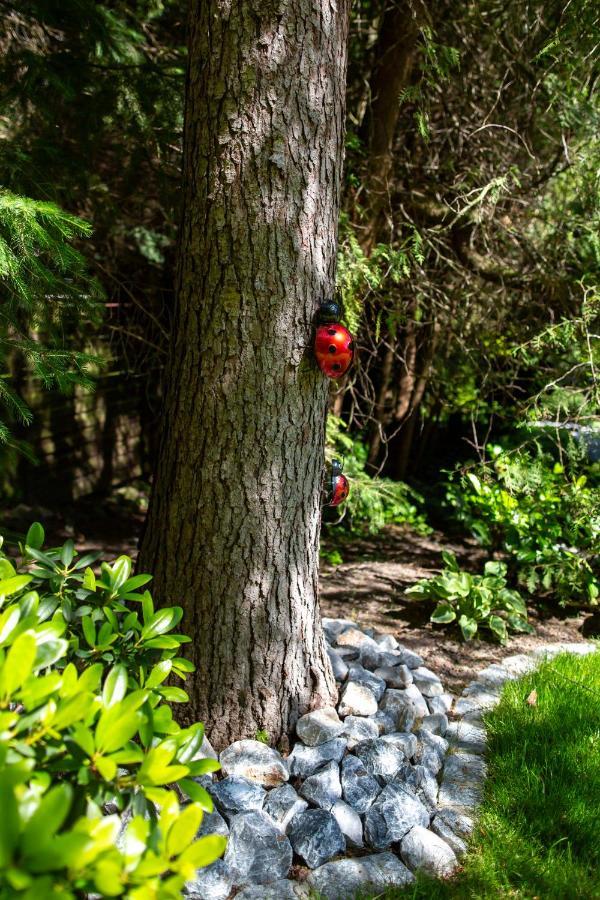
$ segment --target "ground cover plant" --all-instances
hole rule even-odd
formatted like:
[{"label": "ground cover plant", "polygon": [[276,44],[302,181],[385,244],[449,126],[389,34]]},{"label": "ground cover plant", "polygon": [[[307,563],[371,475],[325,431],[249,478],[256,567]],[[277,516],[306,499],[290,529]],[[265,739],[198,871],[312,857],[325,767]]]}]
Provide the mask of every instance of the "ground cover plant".
[{"label": "ground cover plant", "polygon": [[378,897],[388,900],[515,897],[524,898],[594,898],[600,896],[600,673],[600,653],[585,657],[561,655],[521,680],[506,685],[500,704],[486,716],[489,744],[487,759],[489,770],[479,821],[462,872],[447,882],[422,878],[404,891],[392,890]]},{"label": "ground cover plant", "polygon": [[534,631],[527,621],[527,608],[518,591],[509,588],[506,581],[507,567],[505,563],[493,560],[487,561],[484,566],[483,574],[473,574],[461,570],[454,554],[444,550],[442,556],[445,568],[439,575],[418,582],[406,591],[406,595],[417,600],[432,600],[437,604],[429,619],[436,624],[457,623],[465,640],[473,639],[480,628],[488,629],[501,643],[506,643],[509,630],[520,632]]},{"label": "ground cover plant", "polygon": [[535,446],[511,451],[495,445],[488,448],[488,458],[484,463],[468,468],[462,477],[453,476],[448,484],[447,499],[455,517],[486,548],[507,553],[511,571],[520,585],[532,595],[555,596],[565,605],[597,605],[600,588],[600,492],[596,465],[587,465],[566,455],[561,462],[554,454]]},{"label": "ground cover plant", "polygon": [[67,899],[88,895],[166,898],[180,897],[183,884],[224,852],[225,839],[211,834],[196,839],[205,811],[212,811],[212,799],[194,778],[220,768],[215,760],[202,758],[203,726],[199,723],[183,729],[174,721],[170,703],[188,700],[183,688],[164,684],[169,675],[184,679],[194,667],[177,653],[188,638],[174,631],[183,614],[179,606],[155,610],[148,590],[149,574],[131,575],[131,560],[123,556],[93,572],[97,554],[77,555],[71,540],[58,549],[43,550],[44,530],[36,523],[29,531],[18,560],[0,555],[0,895],[37,900],[51,895]]}]

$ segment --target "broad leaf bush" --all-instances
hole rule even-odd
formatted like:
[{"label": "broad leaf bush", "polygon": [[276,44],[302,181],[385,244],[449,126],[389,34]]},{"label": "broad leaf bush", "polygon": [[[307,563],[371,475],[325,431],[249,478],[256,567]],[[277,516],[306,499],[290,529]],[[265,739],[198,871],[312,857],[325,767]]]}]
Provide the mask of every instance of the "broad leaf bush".
[{"label": "broad leaf bush", "polygon": [[588,466],[586,472],[558,462],[548,453],[530,451],[510,452],[496,445],[490,449],[491,463],[478,466],[460,476],[454,473],[447,488],[447,500],[456,518],[488,549],[505,551],[519,584],[533,594],[555,594],[562,604],[597,605],[600,591],[600,492],[596,467]]},{"label": "broad leaf bush", "polygon": [[18,564],[0,551],[0,865],[0,896],[77,898],[93,893],[108,897],[179,898],[184,883],[223,853],[225,840],[213,834],[196,839],[204,812],[213,809],[211,797],[195,779],[218,769],[218,763],[202,754],[204,731],[201,722],[183,729],[174,721],[170,703],[188,700],[183,688],[164,684],[169,677],[183,679],[194,667],[177,653],[188,638],[173,631],[183,615],[179,606],[155,610],[148,589],[149,575],[131,575],[131,560],[123,555],[94,574],[95,555],[78,556],[70,540],[57,550],[42,550],[45,532],[37,523],[29,531]]},{"label": "broad leaf bush", "polygon": [[528,624],[526,605],[518,592],[507,587],[506,577],[507,569],[504,563],[497,561],[489,561],[485,563],[483,575],[471,574],[460,569],[455,556],[445,551],[442,555],[446,567],[439,575],[418,582],[406,591],[407,596],[415,599],[436,601],[437,605],[430,618],[435,624],[446,624],[457,622],[465,640],[471,640],[481,628],[487,629],[502,643],[506,643],[509,630],[521,632],[532,632],[532,627]]}]

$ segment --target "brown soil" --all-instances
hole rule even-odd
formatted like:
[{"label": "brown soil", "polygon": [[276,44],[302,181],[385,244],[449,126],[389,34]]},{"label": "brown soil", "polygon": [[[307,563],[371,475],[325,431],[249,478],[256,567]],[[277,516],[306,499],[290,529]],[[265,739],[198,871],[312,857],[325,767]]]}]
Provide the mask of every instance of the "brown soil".
[{"label": "brown soil", "polygon": [[[463,567],[476,571],[481,569],[486,554],[473,542],[455,542],[439,532],[425,538],[394,525],[374,536],[342,543],[343,565],[334,566],[323,563],[321,575],[321,602],[323,615],[355,619],[359,623],[393,634],[406,646],[420,653],[428,666],[437,672],[450,690],[458,691],[483,667],[508,655],[530,650],[546,643],[562,641],[582,641],[600,635],[600,614],[575,614],[556,608],[530,609],[530,620],[536,629],[535,635],[513,636],[506,648],[487,640],[462,641],[458,632],[429,623],[432,605],[408,599],[403,593],[410,584],[439,570],[442,549],[453,550]],[[50,544],[56,545],[71,536],[80,550],[101,548],[107,560],[125,552],[135,558],[144,517],[136,503],[115,496],[101,500],[87,497],[57,512],[21,506],[2,514],[2,532],[24,533],[31,522],[36,520],[44,522]]]},{"label": "brown soil", "polygon": [[546,643],[565,641],[584,641],[595,635],[600,635],[600,616],[587,613],[575,613],[557,609],[530,608],[530,622],[537,628],[534,635],[514,635],[506,647],[487,640],[462,641],[459,632],[429,623],[432,605],[406,597],[404,592],[413,582],[438,572],[441,565],[441,552],[445,549],[453,551],[463,567],[478,570],[487,556],[475,543],[454,543],[438,532],[425,538],[392,525],[377,536],[356,541],[341,550],[345,562],[338,566],[324,565],[321,574],[321,599],[323,615],[350,618],[363,625],[393,634],[401,643],[420,654],[428,666],[438,673],[449,690],[455,692],[461,689],[485,666],[508,655],[529,651]]}]

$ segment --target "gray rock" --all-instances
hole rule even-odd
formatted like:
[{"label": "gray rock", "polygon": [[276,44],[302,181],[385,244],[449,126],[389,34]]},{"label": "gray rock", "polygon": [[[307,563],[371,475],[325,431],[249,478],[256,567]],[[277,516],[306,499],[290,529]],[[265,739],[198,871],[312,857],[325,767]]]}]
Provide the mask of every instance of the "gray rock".
[{"label": "gray rock", "polygon": [[270,791],[269,791],[263,807],[264,812],[271,817],[276,824],[285,832],[295,815],[305,810],[308,805],[306,801],[301,798],[290,784],[285,784]]},{"label": "gray rock", "polygon": [[327,651],[332,667],[333,673],[336,681],[343,682],[348,673],[348,665],[336,650],[328,647]]},{"label": "gray rock", "polygon": [[368,645],[377,648],[376,642],[363,631],[356,627],[345,630],[337,636],[336,643],[337,647],[349,647],[361,649]]},{"label": "gray rock", "polygon": [[437,800],[439,787],[437,780],[433,774],[424,767],[419,765],[415,766],[405,763],[398,772],[393,782],[407,789],[415,795],[432,814],[437,809]]},{"label": "gray rock", "polygon": [[422,718],[429,714],[429,709],[423,696],[415,685],[410,685],[402,690],[389,688],[385,693],[380,704],[381,709],[395,716],[398,730],[409,731],[408,720],[412,719],[414,724],[415,717]]},{"label": "gray rock", "polygon": [[450,722],[445,737],[453,748],[477,754],[481,754],[485,752],[487,745],[487,738],[485,728],[477,725],[462,721]]},{"label": "gray rock", "polygon": [[213,834],[219,835],[227,837],[229,833],[229,828],[226,822],[216,809],[211,813],[204,813],[197,837]]},{"label": "gray rock", "polygon": [[449,746],[448,742],[440,736],[426,730],[420,729],[415,733],[418,739],[418,745],[417,750],[414,756],[415,763],[425,766],[428,769],[435,775],[440,771],[444,763],[445,755]]},{"label": "gray rock", "polygon": [[309,893],[308,888],[304,885],[299,884],[298,882],[286,879],[281,879],[267,885],[248,886],[240,892],[236,894],[236,900],[298,900],[298,898],[309,898]]},{"label": "gray rock", "polygon": [[363,827],[360,815],[347,803],[342,800],[338,800],[331,809],[332,814],[336,820],[346,840],[348,846],[358,848],[363,848]]},{"label": "gray rock", "polygon": [[446,781],[452,780],[462,782],[475,783],[479,783],[483,781],[487,773],[487,767],[485,761],[478,755],[461,752],[457,752],[449,755],[446,757],[443,776]]},{"label": "gray rock", "polygon": [[374,636],[375,641],[379,644],[380,648],[386,650],[394,650],[399,647],[399,643],[396,638],[392,635],[388,633],[376,633]]},{"label": "gray rock", "polygon": [[365,837],[367,842],[376,849],[387,849],[394,843],[401,840],[408,831],[416,825],[420,825],[426,828],[430,821],[430,813],[423,804],[410,790],[396,782],[392,782],[385,787],[379,796],[367,811],[365,819]]},{"label": "gray rock", "polygon": [[[379,734],[386,734],[395,732],[397,729],[397,716],[385,711],[380,710],[370,719],[375,723],[378,728]],[[406,715],[402,718],[408,723],[408,727],[411,728],[414,723],[415,717],[413,716]]]},{"label": "gray rock", "polygon": [[414,669],[424,665],[424,660],[420,655],[401,645],[398,646],[397,651],[400,656],[400,663],[409,667],[410,669]]},{"label": "gray rock", "polygon": [[523,654],[506,657],[502,662],[502,666],[504,670],[514,677],[519,677],[535,670],[539,663],[533,658]]},{"label": "gray rock", "polygon": [[445,820],[441,817],[436,815],[432,821],[431,828],[435,834],[436,834],[449,845],[454,852],[458,859],[467,853],[467,844],[465,840],[454,832]]},{"label": "gray rock", "polygon": [[[340,762],[345,752],[347,744],[345,737],[339,737],[315,747],[308,747],[300,743],[295,744],[287,760],[292,776],[306,777],[312,774],[325,763],[331,761]],[[347,719],[343,726],[346,727]]]},{"label": "gray rock", "polygon": [[326,764],[316,772],[305,780],[299,790],[302,797],[325,810],[330,810],[337,800],[341,799],[342,791],[338,763],[331,762]]},{"label": "gray rock", "polygon": [[457,700],[454,709],[457,716],[463,716],[468,713],[478,713],[491,709],[499,703],[500,694],[493,689],[488,690],[482,685],[480,689],[474,691],[468,695],[464,695]]},{"label": "gray rock", "polygon": [[225,900],[229,897],[234,885],[232,877],[225,863],[220,859],[209,866],[198,870],[194,879],[186,883],[183,889],[183,896],[195,900]]},{"label": "gray rock", "polygon": [[370,689],[378,702],[381,698],[386,688],[386,683],[381,678],[358,663],[351,663],[349,667],[348,680],[364,685]]},{"label": "gray rock", "polygon": [[360,651],[358,648],[350,647],[336,647],[335,650],[338,655],[348,664],[353,661],[358,659],[360,655]]},{"label": "gray rock", "polygon": [[404,663],[404,659],[398,650],[386,650],[381,648],[375,641],[368,643],[363,643],[360,647],[360,661],[363,666],[373,671],[377,669],[390,666],[391,667]]},{"label": "gray rock", "polygon": [[208,738],[204,735],[202,743],[200,748],[197,752],[193,757],[194,761],[207,758],[218,760],[218,755],[212,746]]},{"label": "gray rock", "polygon": [[454,696],[449,693],[444,693],[437,696],[427,698],[427,703],[431,714],[446,714],[451,710],[454,700]]},{"label": "gray rock", "polygon": [[310,873],[307,882],[316,893],[325,900],[347,900],[365,891],[382,891],[389,887],[402,887],[414,881],[414,876],[392,852],[386,852],[354,859],[346,859],[327,863]]},{"label": "gray rock", "polygon": [[443,780],[439,789],[438,802],[440,807],[449,807],[461,811],[469,813],[481,803],[482,797],[482,789],[480,785],[452,780]]},{"label": "gray rock", "polygon": [[386,741],[382,737],[361,742],[354,749],[354,753],[364,765],[368,773],[384,781],[392,780],[405,760],[404,751],[399,747]]},{"label": "gray rock", "polygon": [[361,716],[367,716],[376,714],[378,708],[376,699],[372,691],[366,686],[353,681],[348,681],[342,691],[340,702],[338,706],[338,711],[340,716],[344,717],[348,715]]},{"label": "gray rock", "polygon": [[299,738],[306,744],[310,746],[317,746],[325,743],[339,736],[344,729],[344,724],[340,719],[334,707],[325,707],[306,714],[299,719],[296,725],[296,730]]},{"label": "gray rock", "polygon": [[395,688],[404,688],[413,683],[413,677],[410,669],[405,664],[400,664],[396,666],[386,666],[376,669],[374,674],[386,682],[388,687]]},{"label": "gray rock", "polygon": [[344,852],[346,848],[345,839],[337,822],[331,813],[321,809],[309,809],[297,816],[292,823],[289,832],[289,837],[294,850],[310,868],[316,868],[326,862],[334,856]]},{"label": "gray rock", "polygon": [[234,743],[225,749],[220,756],[221,767],[225,774],[239,776],[266,787],[274,787],[288,780],[289,776],[288,768],[282,757],[276,750],[261,742],[254,740],[242,740]]},{"label": "gray rock", "polygon": [[361,741],[379,736],[379,729],[375,721],[371,718],[349,715],[344,719],[345,730],[343,734],[347,741],[348,749],[352,750],[355,745]]},{"label": "gray rock", "polygon": [[450,828],[459,836],[465,840],[467,840],[473,832],[475,825],[474,817],[453,808],[441,807],[438,811],[435,818],[438,822],[442,822]]},{"label": "gray rock", "polygon": [[286,877],[292,864],[293,855],[290,841],[264,812],[244,812],[233,818],[224,861],[229,870],[235,885],[254,884],[262,884]]},{"label": "gray rock", "polygon": [[401,855],[403,860],[412,871],[422,872],[433,877],[443,877],[448,876],[457,868],[458,863],[455,853],[447,843],[427,828],[417,825],[404,836],[401,843]]},{"label": "gray rock", "polygon": [[446,715],[441,713],[437,713],[424,717],[421,723],[421,728],[437,735],[444,737],[448,728],[448,719]]},{"label": "gray rock", "polygon": [[355,756],[349,755],[342,761],[341,774],[342,793],[345,801],[359,814],[364,814],[381,792],[381,786],[375,777],[369,774],[363,763]]},{"label": "gray rock", "polygon": [[229,776],[221,781],[211,785],[209,791],[219,811],[230,824],[234,816],[242,812],[262,809],[263,804],[266,797],[266,791],[260,786],[241,777],[235,776]]},{"label": "gray rock", "polygon": [[327,639],[332,644],[342,632],[347,630],[356,628],[356,623],[350,620],[344,619],[338,619],[323,617],[322,620],[322,626]]},{"label": "gray rock", "polygon": [[381,741],[393,746],[397,747],[402,750],[406,758],[409,759],[413,757],[417,751],[418,745],[418,740],[414,734],[406,732],[393,732],[393,733],[381,736]]},{"label": "gray rock", "polygon": [[439,678],[436,674],[429,669],[423,666],[412,669],[414,683],[425,697],[429,697],[438,696],[444,693],[443,687]]}]

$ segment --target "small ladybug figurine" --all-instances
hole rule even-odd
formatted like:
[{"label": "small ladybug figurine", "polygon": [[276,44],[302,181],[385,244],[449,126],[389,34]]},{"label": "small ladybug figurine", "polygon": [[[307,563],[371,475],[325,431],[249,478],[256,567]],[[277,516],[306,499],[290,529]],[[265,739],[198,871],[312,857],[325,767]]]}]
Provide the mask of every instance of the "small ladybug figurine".
[{"label": "small ladybug figurine", "polygon": [[328,377],[334,379],[341,377],[347,372],[351,365],[354,357],[354,342],[349,330],[339,323],[340,314],[340,305],[332,300],[322,303],[318,315],[318,321],[315,338],[315,357],[321,371]]},{"label": "small ladybug figurine", "polygon": [[326,488],[326,505],[332,507],[338,506],[346,500],[349,494],[349,483],[347,478],[342,472],[342,464],[339,460],[335,459],[331,463],[331,469]]}]

